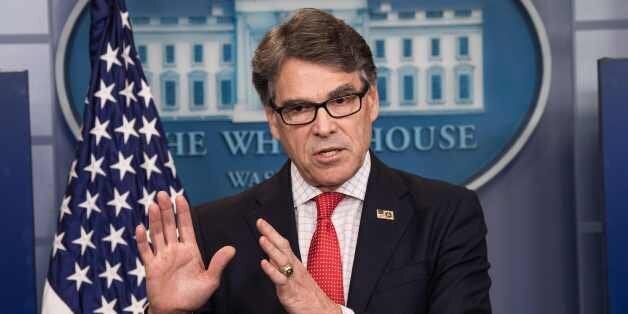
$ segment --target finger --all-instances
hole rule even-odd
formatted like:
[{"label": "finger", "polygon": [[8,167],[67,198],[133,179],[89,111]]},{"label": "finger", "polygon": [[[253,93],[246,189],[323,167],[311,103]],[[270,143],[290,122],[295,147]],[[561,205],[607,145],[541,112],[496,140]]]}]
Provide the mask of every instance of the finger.
[{"label": "finger", "polygon": [[179,236],[181,242],[187,242],[195,244],[196,240],[189,206],[187,202],[183,196],[177,196],[175,200],[177,209],[177,217],[179,229]]},{"label": "finger", "polygon": [[207,269],[207,275],[212,279],[219,281],[222,273],[225,268],[235,255],[236,251],[234,247],[230,246],[224,246],[215,253],[211,259]]},{"label": "finger", "polygon": [[284,275],[266,259],[263,259],[260,263],[261,268],[275,285],[282,286],[288,284],[288,278]]},{"label": "finger", "polygon": [[163,231],[162,220],[159,207],[155,203],[151,203],[149,207],[149,223],[150,237],[153,245],[154,253],[156,254],[165,247],[165,240],[163,236]]},{"label": "finger", "polygon": [[168,193],[161,191],[157,194],[157,198],[160,210],[161,217],[163,225],[163,231],[166,243],[167,244],[172,244],[177,242],[176,227],[172,205]]},{"label": "finger", "polygon": [[260,245],[269,258],[269,261],[276,267],[281,267],[289,263],[288,257],[277,248],[274,244],[270,242],[266,236],[261,236],[259,240]]},{"label": "finger", "polygon": [[280,251],[289,256],[293,255],[290,245],[287,239],[283,237],[267,222],[263,219],[259,218],[256,223],[257,227],[261,234],[267,237]]},{"label": "finger", "polygon": [[140,257],[143,263],[147,265],[152,262],[154,255],[148,243],[147,235],[144,226],[140,224],[136,228],[135,232],[137,245]]}]

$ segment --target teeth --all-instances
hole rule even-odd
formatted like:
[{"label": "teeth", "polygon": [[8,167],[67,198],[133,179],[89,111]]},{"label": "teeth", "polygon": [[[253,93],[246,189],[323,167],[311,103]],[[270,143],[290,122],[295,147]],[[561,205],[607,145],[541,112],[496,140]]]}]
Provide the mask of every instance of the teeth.
[{"label": "teeth", "polygon": [[334,154],[338,151],[334,149],[335,150],[331,150],[322,152],[320,153],[325,156],[329,156]]}]

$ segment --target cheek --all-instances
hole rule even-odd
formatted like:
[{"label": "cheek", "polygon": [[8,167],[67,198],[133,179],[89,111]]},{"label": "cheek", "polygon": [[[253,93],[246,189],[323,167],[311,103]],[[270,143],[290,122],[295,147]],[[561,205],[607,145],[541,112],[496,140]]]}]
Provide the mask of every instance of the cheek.
[{"label": "cheek", "polygon": [[282,135],[281,133],[282,138],[281,142],[286,152],[292,160],[302,161],[303,158],[307,156],[307,137],[299,130],[283,130]]},{"label": "cheek", "polygon": [[[364,120],[365,121],[361,121],[360,125],[356,127],[356,138],[354,138],[354,140],[361,150],[367,149],[370,145],[372,133],[372,125],[371,123]],[[368,119],[368,116],[363,118]]]}]

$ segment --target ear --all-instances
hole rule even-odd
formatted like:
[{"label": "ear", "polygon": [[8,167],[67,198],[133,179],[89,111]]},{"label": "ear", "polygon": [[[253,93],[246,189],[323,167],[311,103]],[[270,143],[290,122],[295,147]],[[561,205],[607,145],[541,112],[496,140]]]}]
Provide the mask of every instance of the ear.
[{"label": "ear", "polygon": [[277,140],[280,140],[279,131],[279,123],[282,123],[282,121],[278,121],[281,119],[272,108],[268,105],[264,105],[264,110],[265,114],[271,133],[272,137]]},{"label": "ear", "polygon": [[364,100],[368,101],[367,102],[367,105],[369,109],[368,111],[371,122],[373,122],[377,119],[379,112],[379,98],[378,91],[376,83],[370,83],[371,85],[366,95]]}]

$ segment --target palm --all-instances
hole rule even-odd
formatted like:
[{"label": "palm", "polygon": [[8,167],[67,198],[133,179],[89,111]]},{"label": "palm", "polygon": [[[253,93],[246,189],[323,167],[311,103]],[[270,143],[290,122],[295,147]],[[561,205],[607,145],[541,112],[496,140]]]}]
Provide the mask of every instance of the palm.
[{"label": "palm", "polygon": [[158,197],[160,208],[153,204],[149,211],[149,221],[153,246],[152,250],[148,245],[145,231],[140,226],[137,231],[138,248],[146,269],[146,274],[148,298],[153,312],[171,312],[195,310],[205,303],[218,286],[221,272],[232,257],[235,250],[231,247],[226,247],[216,252],[208,268],[205,268],[195,240],[188,206],[183,198],[177,200],[179,227],[179,236],[177,240],[174,218],[168,198],[160,193]]}]

